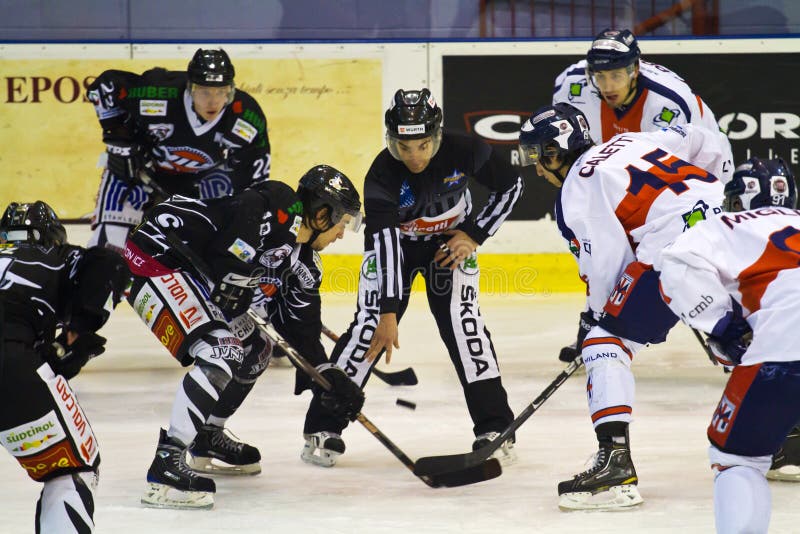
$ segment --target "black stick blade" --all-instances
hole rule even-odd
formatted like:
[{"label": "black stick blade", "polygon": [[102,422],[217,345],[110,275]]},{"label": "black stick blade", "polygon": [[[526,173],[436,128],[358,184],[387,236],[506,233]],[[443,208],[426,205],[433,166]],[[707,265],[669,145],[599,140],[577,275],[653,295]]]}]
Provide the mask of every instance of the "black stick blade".
[{"label": "black stick blade", "polygon": [[409,367],[403,370],[395,372],[389,372],[373,369],[373,374],[374,374],[383,381],[392,386],[412,386],[418,384],[418,379],[413,369]]},{"label": "black stick blade", "polygon": [[455,487],[473,484],[495,478],[502,474],[502,468],[499,462],[496,458],[491,458],[480,463],[449,472],[444,472],[426,477],[430,479],[436,487]]},{"label": "black stick blade", "polygon": [[428,476],[441,474],[466,469],[482,463],[486,458],[474,451],[469,453],[448,455],[432,456],[419,458],[415,463],[414,473],[418,476]]}]

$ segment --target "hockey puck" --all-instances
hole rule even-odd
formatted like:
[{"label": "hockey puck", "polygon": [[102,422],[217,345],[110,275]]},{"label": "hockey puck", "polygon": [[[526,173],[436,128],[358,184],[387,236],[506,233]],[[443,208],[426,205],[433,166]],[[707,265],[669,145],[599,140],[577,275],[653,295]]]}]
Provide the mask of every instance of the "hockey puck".
[{"label": "hockey puck", "polygon": [[396,403],[399,407],[400,406],[413,410],[417,409],[416,408],[416,403],[406,400],[399,398],[397,398]]}]

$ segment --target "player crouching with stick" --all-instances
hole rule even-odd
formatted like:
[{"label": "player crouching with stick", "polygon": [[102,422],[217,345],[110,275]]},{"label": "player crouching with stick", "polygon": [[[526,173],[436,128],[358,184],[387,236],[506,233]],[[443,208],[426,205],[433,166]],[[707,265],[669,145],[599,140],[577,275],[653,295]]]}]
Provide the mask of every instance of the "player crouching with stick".
[{"label": "player crouching with stick", "polygon": [[[273,344],[248,314],[255,292],[272,292],[280,297],[288,292],[273,292],[268,285],[302,269],[297,261],[307,244],[312,265],[317,252],[342,236],[346,225],[360,225],[360,197],[348,177],[331,167],[322,164],[309,170],[301,179],[296,192],[282,182],[263,182],[231,197],[202,201],[176,195],[153,209],[127,241],[125,255],[135,279],[128,299],[136,312],[182,366],[193,366],[182,380],[173,405],[169,428],[160,432],[156,455],[147,474],[147,489],[141,501],[147,505],[172,508],[207,508],[213,506],[214,480],[197,475],[197,471],[225,474],[259,474],[260,452],[254,447],[234,440],[223,432],[226,420],[238,409],[268,364]],[[323,351],[308,351],[304,354],[333,386],[324,395],[327,407],[337,416],[353,419],[363,404],[364,396],[339,368],[329,365]],[[184,248],[208,266],[208,272],[188,257]],[[319,326],[315,334],[305,333],[319,343]],[[182,459],[187,447],[191,465]]]}]

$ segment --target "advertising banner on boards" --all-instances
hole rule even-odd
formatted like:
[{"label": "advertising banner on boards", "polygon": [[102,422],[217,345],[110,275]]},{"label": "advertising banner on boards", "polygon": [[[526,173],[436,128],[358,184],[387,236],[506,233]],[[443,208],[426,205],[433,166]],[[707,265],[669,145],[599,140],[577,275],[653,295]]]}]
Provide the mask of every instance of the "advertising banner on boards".
[{"label": "advertising banner on boards", "polygon": [[[798,175],[800,170],[800,102],[797,98],[793,77],[800,68],[800,54],[795,53],[753,54],[655,54],[645,56],[646,60],[663,65],[676,72],[709,105],[731,142],[735,163],[740,163],[752,156],[767,158],[782,156]],[[535,109],[551,102],[553,83],[557,75],[583,56],[501,55],[445,55],[443,59],[443,107],[445,128],[472,132],[486,139],[512,163],[518,165],[517,134],[521,124]],[[537,176],[530,168],[520,168],[527,189],[512,215],[512,219],[538,219],[552,212],[556,189]],[[476,187],[474,197],[479,206],[483,198],[480,188]]]},{"label": "advertising banner on boards", "polygon": [[[86,87],[104,70],[113,68],[137,73],[158,66],[174,70],[185,70],[191,55],[190,51],[185,59],[118,59],[114,60],[84,59],[0,59],[0,192],[1,210],[10,200],[29,201],[40,199],[49,202],[63,219],[78,219],[92,212],[101,174],[96,162],[104,150],[101,129],[92,106],[85,97]],[[231,55],[236,71],[236,86],[251,94],[260,104],[267,118],[272,152],[272,178],[295,185],[302,174],[317,163],[328,163],[343,171],[359,185],[374,157],[383,147],[381,118],[384,104],[381,98],[383,73],[381,59],[305,59],[239,58]]]}]

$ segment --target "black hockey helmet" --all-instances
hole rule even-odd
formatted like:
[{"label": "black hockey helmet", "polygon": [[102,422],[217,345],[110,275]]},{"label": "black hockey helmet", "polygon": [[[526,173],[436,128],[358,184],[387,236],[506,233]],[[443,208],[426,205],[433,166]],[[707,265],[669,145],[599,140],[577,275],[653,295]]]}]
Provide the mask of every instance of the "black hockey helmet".
[{"label": "black hockey helmet", "polygon": [[386,138],[387,146],[393,157],[401,160],[397,146],[397,141],[419,139],[431,137],[434,144],[432,155],[436,154],[441,143],[441,134],[442,112],[427,87],[420,90],[407,90],[399,89],[394,95],[391,106],[385,113]]},{"label": "black hockey helmet", "polygon": [[[562,103],[542,107],[534,112],[531,116],[521,127],[519,141],[520,160],[522,166],[534,165],[541,160],[542,166],[551,171],[557,170],[549,163],[556,160],[570,165],[582,154],[594,144],[590,136],[588,123],[582,112],[570,104]],[[559,159],[553,160],[554,156]],[[561,176],[562,182],[565,177]]]},{"label": "black hockey helmet", "polygon": [[629,29],[619,30],[614,30],[606,28],[596,36],[587,54],[587,74],[599,71],[616,69],[631,66],[638,62],[641,53],[639,48],[637,39]]},{"label": "black hockey helmet", "polygon": [[233,85],[234,81],[235,71],[234,67],[227,53],[222,49],[205,49],[199,48],[195,53],[188,66],[187,71],[189,82],[195,84],[206,86],[224,86]]},{"label": "black hockey helmet", "polygon": [[67,242],[67,233],[54,211],[47,203],[39,200],[32,203],[19,203],[13,202],[9,204],[0,220],[0,236],[6,242],[30,242],[48,246],[60,245]]},{"label": "black hockey helmet", "polygon": [[732,179],[725,187],[724,210],[734,212],[771,206],[795,208],[797,203],[797,188],[793,174],[785,161],[781,158],[763,160],[757,157],[753,157],[736,168]]},{"label": "black hockey helmet", "polygon": [[351,215],[352,219],[348,225],[351,230],[356,231],[360,228],[362,217],[360,196],[353,183],[343,173],[328,165],[317,165],[305,173],[300,180],[297,190],[298,196],[303,204],[304,213],[308,220],[313,219],[320,209],[328,208],[328,224],[321,231],[326,231],[338,223],[347,214]]}]

